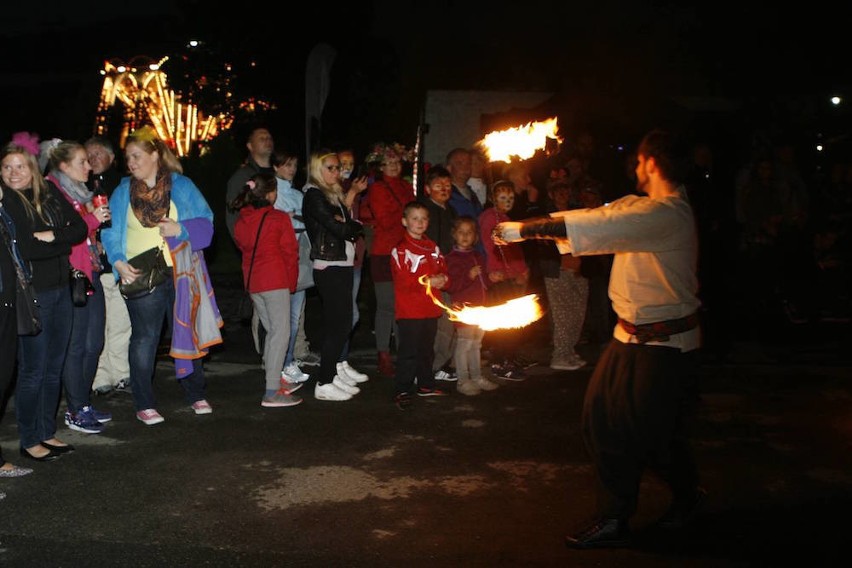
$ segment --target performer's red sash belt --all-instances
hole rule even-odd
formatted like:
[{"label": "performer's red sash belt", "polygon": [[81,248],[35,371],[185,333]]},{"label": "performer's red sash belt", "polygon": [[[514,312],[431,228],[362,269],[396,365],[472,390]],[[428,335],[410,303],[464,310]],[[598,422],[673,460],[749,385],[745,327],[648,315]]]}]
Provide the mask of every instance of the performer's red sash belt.
[{"label": "performer's red sash belt", "polygon": [[658,342],[665,342],[669,341],[671,335],[685,332],[698,326],[699,322],[699,317],[697,312],[682,318],[637,325],[620,318],[618,320],[619,325],[630,334],[635,336],[640,344],[643,344],[651,341]]}]

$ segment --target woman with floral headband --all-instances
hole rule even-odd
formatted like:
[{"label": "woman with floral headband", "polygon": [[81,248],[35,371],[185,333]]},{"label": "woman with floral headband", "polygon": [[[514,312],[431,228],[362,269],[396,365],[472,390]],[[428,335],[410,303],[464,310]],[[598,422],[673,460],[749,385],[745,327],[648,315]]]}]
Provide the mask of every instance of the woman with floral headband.
[{"label": "woman with floral headband", "polygon": [[370,250],[370,271],[376,299],[376,309],[374,327],[378,357],[378,371],[386,377],[394,377],[395,371],[390,355],[391,334],[396,326],[394,304],[395,300],[391,267],[391,250],[404,238],[405,230],[402,221],[404,205],[415,198],[415,190],[411,183],[402,177],[403,161],[412,161],[411,153],[399,144],[387,145],[378,143],[364,161],[371,165],[378,165],[379,175],[368,191],[369,206],[374,220],[373,239]]},{"label": "woman with floral headband", "polygon": [[113,217],[111,227],[102,230],[102,241],[117,280],[128,285],[141,274],[128,260],[154,247],[162,248],[171,277],[144,296],[126,300],[132,329],[129,350],[130,380],[137,419],[150,426],[165,421],[156,408],[153,385],[157,348],[164,322],[168,321],[172,331],[170,355],[175,359],[176,376],[193,411],[199,415],[212,413],[212,408],[205,398],[206,383],[201,359],[207,354],[209,346],[222,343],[220,331],[223,322],[216,303],[203,254],[213,238],[213,213],[203,195],[192,181],[182,174],[183,169],[176,156],[156,135],[153,129],[147,126],[132,132],[125,147],[126,163],[131,175],[123,179],[112,195],[109,202]]},{"label": "woman with floral headband", "polygon": [[[43,178],[36,156],[39,152],[37,136],[25,132],[15,134],[0,154],[0,167],[4,197],[3,202],[16,221],[18,236],[17,241],[24,259],[30,261],[33,285],[40,305],[41,333],[18,337],[18,374],[15,397],[21,456],[38,461],[50,461],[75,449],[56,438],[56,416],[61,388],[61,378],[70,337],[73,308],[69,285],[71,246],[86,239],[87,227],[82,218],[54,185]],[[17,205],[21,208],[17,212],[12,209]],[[13,193],[19,199],[11,199]]]}]

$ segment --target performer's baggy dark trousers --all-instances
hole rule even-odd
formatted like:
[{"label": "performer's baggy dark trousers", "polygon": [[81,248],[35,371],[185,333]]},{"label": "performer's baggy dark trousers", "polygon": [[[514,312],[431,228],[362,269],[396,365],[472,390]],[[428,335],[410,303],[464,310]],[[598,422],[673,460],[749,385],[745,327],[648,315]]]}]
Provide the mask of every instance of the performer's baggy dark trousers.
[{"label": "performer's baggy dark trousers", "polygon": [[693,495],[698,484],[698,475],[687,436],[687,422],[693,415],[698,399],[698,388],[695,367],[696,351],[684,352],[674,348],[621,343],[613,338],[602,354],[591,378],[585,396],[582,417],[582,428],[585,444],[594,462],[598,486],[598,512],[601,518],[628,519],[636,510],[641,478],[646,467],[655,472],[670,486],[674,499],[687,499]]}]

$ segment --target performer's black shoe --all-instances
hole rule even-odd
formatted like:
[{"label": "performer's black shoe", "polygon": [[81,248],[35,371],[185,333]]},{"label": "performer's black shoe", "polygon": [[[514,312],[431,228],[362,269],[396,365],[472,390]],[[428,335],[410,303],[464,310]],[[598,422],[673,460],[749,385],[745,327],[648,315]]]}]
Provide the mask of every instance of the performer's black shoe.
[{"label": "performer's black shoe", "polygon": [[622,519],[600,519],[575,535],[569,535],[565,537],[565,544],[570,548],[580,549],[601,548],[618,548],[630,546],[630,536],[628,522]]},{"label": "performer's black shoe", "polygon": [[661,528],[667,530],[677,530],[686,526],[693,518],[702,505],[706,497],[707,493],[705,489],[698,487],[691,499],[674,501],[671,505],[668,510],[659,520],[656,524]]}]

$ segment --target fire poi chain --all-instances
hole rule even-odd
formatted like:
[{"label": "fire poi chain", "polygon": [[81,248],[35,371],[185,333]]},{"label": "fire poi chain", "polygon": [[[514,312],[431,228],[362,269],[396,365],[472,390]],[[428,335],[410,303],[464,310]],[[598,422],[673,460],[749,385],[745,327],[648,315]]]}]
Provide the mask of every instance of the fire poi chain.
[{"label": "fire poi chain", "polygon": [[543,311],[540,305],[536,294],[530,294],[517,298],[512,299],[502,304],[494,306],[462,306],[457,309],[447,306],[433,294],[428,276],[419,277],[419,282],[426,287],[426,292],[435,304],[446,311],[450,320],[477,326],[486,331],[490,331],[498,329],[508,329],[524,327],[540,319],[543,315]]}]

